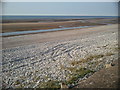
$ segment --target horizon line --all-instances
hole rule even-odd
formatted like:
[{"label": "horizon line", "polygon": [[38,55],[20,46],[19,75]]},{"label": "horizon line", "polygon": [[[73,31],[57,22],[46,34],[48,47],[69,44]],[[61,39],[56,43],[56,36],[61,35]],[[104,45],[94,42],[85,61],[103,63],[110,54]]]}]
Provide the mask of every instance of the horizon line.
[{"label": "horizon line", "polygon": [[74,14],[4,14],[0,15],[1,16],[119,16],[117,15],[86,15]]},{"label": "horizon line", "polygon": [[119,2],[119,0],[99,0],[101,1],[97,0],[83,0],[85,1],[81,0],[68,0],[70,1],[66,0],[43,0],[45,1],[41,0],[2,0],[2,2]]}]

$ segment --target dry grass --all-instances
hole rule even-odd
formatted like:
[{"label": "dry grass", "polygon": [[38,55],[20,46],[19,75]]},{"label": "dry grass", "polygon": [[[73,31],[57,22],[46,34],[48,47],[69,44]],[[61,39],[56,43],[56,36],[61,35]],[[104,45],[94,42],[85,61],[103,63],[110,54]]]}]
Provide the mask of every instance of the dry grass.
[{"label": "dry grass", "polygon": [[111,52],[108,52],[104,55],[106,56],[110,56],[115,54]]},{"label": "dry grass", "polygon": [[75,82],[80,78],[82,78],[87,74],[95,72],[94,71],[84,68],[79,67],[78,69],[78,66],[74,67],[66,67],[62,66],[62,67],[63,70],[67,70],[71,72],[71,74],[68,74],[69,79],[64,82],[66,85],[71,84]]},{"label": "dry grass", "polygon": [[98,55],[91,55],[85,58],[86,59],[81,59],[78,61],[72,61],[70,64],[74,66],[80,64],[85,63],[94,59],[102,58],[104,55],[102,54]]},{"label": "dry grass", "polygon": [[16,80],[14,84],[14,85],[18,85],[22,83],[18,80]]},{"label": "dry grass", "polygon": [[75,60],[70,62],[71,65],[75,66],[76,65],[85,63],[90,61],[94,59],[98,59],[103,57],[106,56],[110,56],[115,54],[111,52],[107,52],[106,54],[93,55],[91,55],[85,58],[80,59],[79,61],[75,61]]},{"label": "dry grass", "polygon": [[115,47],[114,50],[116,51],[120,51],[120,47]]},{"label": "dry grass", "polygon": [[89,73],[93,73],[94,71],[88,69],[82,68],[77,69],[76,66],[78,67],[78,65],[88,62],[94,59],[98,59],[104,57],[104,56],[108,56],[115,55],[111,52],[107,52],[109,53],[96,55],[91,55],[87,57],[84,59],[80,59],[80,61],[72,61],[70,64],[76,67],[68,67],[66,68],[74,74],[70,75],[70,77],[68,81],[67,80],[67,84],[69,84],[73,83],[77,80],[79,79],[77,78],[82,78],[83,77],[87,74]]},{"label": "dry grass", "polygon": [[[80,64],[90,61],[94,59],[98,59],[104,57],[104,56],[108,56],[115,55],[111,52],[109,52],[107,53],[103,55],[104,54],[96,55],[91,55],[85,58],[86,59],[82,59],[79,61],[72,61],[71,64],[75,67],[66,67],[62,65],[60,65],[60,66],[62,70],[65,70],[72,71],[70,72],[73,73],[68,75],[69,79],[63,82],[66,84],[66,85],[74,83],[80,78],[82,78],[86,75],[90,73],[94,73],[95,72],[89,69],[79,67],[79,69],[77,65]],[[37,87],[42,88],[61,88],[60,83],[62,83],[62,82],[50,80],[51,81],[39,83],[41,84]]]}]

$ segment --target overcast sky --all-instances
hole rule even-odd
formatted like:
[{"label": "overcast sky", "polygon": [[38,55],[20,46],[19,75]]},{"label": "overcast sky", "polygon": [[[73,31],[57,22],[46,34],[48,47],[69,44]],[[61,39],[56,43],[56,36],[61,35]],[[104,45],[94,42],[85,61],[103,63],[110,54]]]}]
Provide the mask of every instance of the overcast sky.
[{"label": "overcast sky", "polygon": [[117,16],[118,12],[118,6],[117,2],[4,2],[3,5],[3,14],[6,15],[93,15],[98,16],[96,15],[102,16],[100,15],[105,16]]}]

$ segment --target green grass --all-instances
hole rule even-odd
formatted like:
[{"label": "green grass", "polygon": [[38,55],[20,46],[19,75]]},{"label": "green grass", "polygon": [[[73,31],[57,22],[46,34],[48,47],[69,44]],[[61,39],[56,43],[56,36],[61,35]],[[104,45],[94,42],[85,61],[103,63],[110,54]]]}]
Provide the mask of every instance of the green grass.
[{"label": "green grass", "polygon": [[[68,85],[68,84],[71,84],[78,80],[79,78],[83,78],[86,74],[93,73],[94,71],[85,68],[82,68],[78,66],[75,66],[75,67],[64,67],[63,65],[62,68],[63,70],[67,70],[71,72],[71,74],[68,74],[69,79],[65,81],[65,84]],[[79,68],[78,67],[79,67]]]},{"label": "green grass", "polygon": [[[86,74],[93,73],[95,72],[93,71],[88,69],[82,68],[75,68],[77,67],[75,66],[80,67],[78,65],[85,63],[94,59],[98,59],[104,57],[104,56],[108,56],[115,55],[111,52],[107,52],[109,53],[96,55],[91,55],[85,58],[86,59],[81,59],[78,61],[73,61],[69,63],[72,65],[76,67],[65,67],[67,68],[66,69],[72,72],[72,74],[68,76],[70,77],[67,82],[67,84],[71,84],[75,82],[77,80],[79,79],[77,78],[83,78]],[[64,68],[64,69],[65,69],[65,68]]]},{"label": "green grass", "polygon": [[62,88],[60,86],[60,82],[58,81],[54,81],[50,80],[52,81],[44,82],[40,83],[39,88]]},{"label": "green grass", "polygon": [[78,80],[79,78],[83,78],[86,74],[93,73],[94,71],[84,68],[78,68],[80,69],[75,69],[72,73],[74,74],[70,75],[70,77],[67,81],[66,83],[69,84],[71,84]]}]

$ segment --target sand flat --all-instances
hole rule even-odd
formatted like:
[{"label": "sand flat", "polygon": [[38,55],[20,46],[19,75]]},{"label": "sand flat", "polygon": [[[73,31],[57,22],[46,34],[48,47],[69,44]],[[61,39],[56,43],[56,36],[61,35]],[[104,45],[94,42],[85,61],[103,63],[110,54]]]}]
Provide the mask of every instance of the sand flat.
[{"label": "sand flat", "polygon": [[76,29],[72,30],[58,31],[54,32],[40,33],[36,34],[22,35],[10,37],[3,37],[3,48],[8,48],[15,47],[19,46],[32,44],[46,42],[60,40],[62,39],[63,40],[67,38],[67,39],[71,39],[81,35],[88,34],[97,33],[104,32],[115,31],[113,30],[118,28],[117,24],[112,24],[114,25],[107,25],[95,27],[88,28],[82,29]]},{"label": "sand flat", "polygon": [[107,19],[103,18],[105,19],[85,19],[81,20],[83,19],[77,20],[63,21],[55,21],[57,22],[53,21],[48,21],[44,22],[40,21],[41,22],[37,21],[39,22],[19,22],[9,23],[11,22],[7,23],[0,23],[1,26],[2,24],[3,29],[2,27],[2,31],[3,33],[8,32],[24,31],[37,30],[51,29],[55,28],[66,27],[71,27],[86,26],[94,26],[99,25],[112,24],[117,23],[117,19],[115,18],[111,19]]}]

